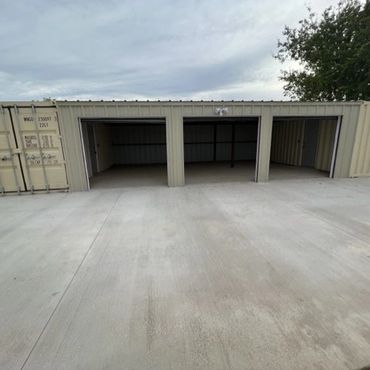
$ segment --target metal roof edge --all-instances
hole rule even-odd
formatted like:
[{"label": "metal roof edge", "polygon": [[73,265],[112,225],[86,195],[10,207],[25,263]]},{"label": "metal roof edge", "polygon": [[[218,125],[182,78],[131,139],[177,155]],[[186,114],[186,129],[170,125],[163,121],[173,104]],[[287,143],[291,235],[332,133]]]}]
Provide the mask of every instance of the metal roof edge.
[{"label": "metal roof edge", "polygon": [[251,100],[57,100],[54,102],[58,105],[108,105],[106,104],[113,105],[136,104],[145,105],[149,104],[151,105],[155,104],[178,105],[190,105],[194,104],[199,105],[205,104],[216,105],[228,104],[247,105],[334,105],[338,106],[345,105],[360,105],[366,102],[361,100],[357,101],[341,101],[333,102],[311,101],[276,101],[272,100],[268,101],[261,100],[257,101]]}]

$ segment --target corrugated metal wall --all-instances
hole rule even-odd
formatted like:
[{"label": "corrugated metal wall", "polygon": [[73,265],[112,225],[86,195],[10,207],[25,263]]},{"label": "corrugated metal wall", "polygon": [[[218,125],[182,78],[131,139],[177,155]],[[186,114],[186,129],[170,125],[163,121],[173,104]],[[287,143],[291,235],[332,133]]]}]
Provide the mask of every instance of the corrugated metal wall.
[{"label": "corrugated metal wall", "polygon": [[243,125],[237,125],[235,135],[236,140],[235,151],[235,160],[256,160],[258,128],[258,122],[253,124]]},{"label": "corrugated metal wall", "polygon": [[[115,164],[129,165],[142,164],[166,164],[166,129],[164,124],[153,124],[149,125],[141,124],[123,124],[110,125],[106,124],[95,124],[95,133],[98,150],[98,172],[102,171]],[[186,124],[184,128],[185,152],[185,162],[230,161],[232,149],[232,124]],[[255,160],[256,156],[257,124],[239,123],[235,125],[235,151],[234,160]],[[216,157],[214,157],[214,130],[216,130]]]},{"label": "corrugated metal wall", "polygon": [[353,151],[351,165],[350,176],[353,177],[370,176],[370,103],[368,102],[361,107],[359,119]]},{"label": "corrugated metal wall", "polygon": [[315,168],[319,170],[326,171],[330,171],[335,138],[335,136],[337,125],[337,120],[320,120],[319,127],[318,140],[316,152],[315,164]]},{"label": "corrugated metal wall", "polygon": [[272,162],[296,166],[301,166],[302,144],[304,128],[304,120],[290,120],[288,121],[278,121],[273,123],[271,150],[271,160]]},{"label": "corrugated metal wall", "polygon": [[[302,145],[305,140],[305,127],[310,124],[310,120],[298,119],[296,120],[276,121],[273,125],[271,151],[271,162],[297,166],[302,166]],[[319,120],[319,128],[317,136],[317,146],[315,149],[315,163],[314,168],[324,171],[330,171],[333,150],[337,123],[337,119],[333,120]]]},{"label": "corrugated metal wall", "polygon": [[257,176],[259,181],[267,181],[269,172],[272,121],[273,117],[325,117],[342,116],[342,126],[339,140],[334,177],[349,177],[351,161],[360,107],[362,102],[307,103],[297,102],[235,102],[230,101],[200,102],[67,102],[57,101],[67,162],[67,170],[72,190],[84,190],[88,189],[79,126],[79,119],[84,118],[102,118],[106,117],[121,118],[166,118],[167,161],[168,181],[169,186],[178,186],[184,184],[184,160],[183,121],[184,117],[216,117],[216,108],[223,107],[228,108],[227,117],[260,117]]},{"label": "corrugated metal wall", "polygon": [[[197,124],[184,124],[185,159],[185,163],[192,162],[226,161],[230,161],[232,149],[232,124],[205,124],[201,123]],[[247,160],[256,160],[257,127],[257,123],[239,123],[235,125],[235,150],[234,161]],[[216,146],[216,156],[214,156],[214,150]],[[214,141],[216,134],[216,144]]]},{"label": "corrugated metal wall", "polygon": [[[184,127],[184,153],[185,163],[192,162],[204,162],[213,160],[213,127],[209,125],[203,125],[185,124]],[[223,135],[227,134],[225,131]]]},{"label": "corrugated metal wall", "polygon": [[114,155],[114,163],[117,164],[131,165],[140,164],[166,164],[166,129],[164,124],[147,125],[139,124],[137,125],[116,125],[112,126],[112,148]]},{"label": "corrugated metal wall", "polygon": [[115,163],[114,154],[112,148],[112,134],[111,127],[103,124],[97,124],[94,129],[95,131],[95,137],[97,152],[97,165],[98,173],[108,169]]}]

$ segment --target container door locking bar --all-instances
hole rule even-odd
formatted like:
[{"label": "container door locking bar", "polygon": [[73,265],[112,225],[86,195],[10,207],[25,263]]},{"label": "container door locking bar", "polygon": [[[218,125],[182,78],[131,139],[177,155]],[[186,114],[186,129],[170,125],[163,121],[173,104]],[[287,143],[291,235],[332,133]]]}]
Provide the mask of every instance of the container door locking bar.
[{"label": "container door locking bar", "polygon": [[19,142],[21,152],[23,155],[27,174],[30,186],[31,193],[35,192],[34,191],[34,187],[32,183],[32,180],[28,163],[24,146],[23,138],[21,134],[21,129],[19,119],[19,110],[17,106],[15,104],[14,109],[16,118],[15,120],[18,132],[21,137],[20,138],[20,144]]},{"label": "container door locking bar", "polygon": [[44,178],[45,184],[45,188],[48,193],[50,190],[46,169],[44,160],[45,158],[44,154],[41,147],[40,133],[38,125],[36,113],[36,109],[34,105],[32,105],[32,115],[34,123],[37,136],[38,145],[41,162],[42,167],[43,171]]},{"label": "container door locking bar", "polygon": [[[3,106],[0,106],[0,117],[6,138],[8,147],[9,155],[9,157],[3,157],[2,160],[10,160],[12,166],[15,182],[17,189],[18,194],[20,194],[21,190],[19,183],[16,169],[16,165],[14,160],[14,156],[15,154],[12,148],[9,136],[10,132],[6,126],[5,121],[5,112]],[[5,190],[4,186],[0,186],[2,196],[3,194],[4,196]]]}]

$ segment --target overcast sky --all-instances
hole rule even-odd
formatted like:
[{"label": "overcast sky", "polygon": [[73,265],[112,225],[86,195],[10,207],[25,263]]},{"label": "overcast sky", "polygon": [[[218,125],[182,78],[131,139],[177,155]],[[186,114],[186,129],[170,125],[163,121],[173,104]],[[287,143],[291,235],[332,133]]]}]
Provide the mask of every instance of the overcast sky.
[{"label": "overcast sky", "polygon": [[299,20],[307,15],[306,4],[320,12],[328,6],[338,2],[329,0],[210,0],[206,1],[196,0],[104,0],[0,0],[0,100],[26,100],[47,97],[63,99],[234,99],[257,100],[283,99],[282,83],[278,79],[281,64],[272,57],[276,50],[276,44],[285,24],[295,26]]}]

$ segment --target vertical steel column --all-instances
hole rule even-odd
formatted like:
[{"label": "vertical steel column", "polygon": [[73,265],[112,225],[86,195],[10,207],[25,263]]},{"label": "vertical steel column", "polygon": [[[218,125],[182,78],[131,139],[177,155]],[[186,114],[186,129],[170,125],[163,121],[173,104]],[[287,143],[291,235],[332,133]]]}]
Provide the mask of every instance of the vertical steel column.
[{"label": "vertical steel column", "polygon": [[[18,194],[20,194],[21,188],[19,184],[14,157],[15,153],[13,153],[13,151],[10,140],[9,136],[11,131],[7,129],[5,122],[5,112],[3,106],[0,106],[0,119],[2,123],[6,137],[9,153],[11,164],[12,165],[15,182],[17,189]],[[1,185],[2,193],[3,195],[6,189],[2,186]]]},{"label": "vertical steel column", "polygon": [[184,150],[183,127],[183,118],[181,114],[172,106],[170,112],[166,117],[166,129],[167,163],[168,185],[171,187],[179,186],[183,186],[185,182],[184,163]]}]

